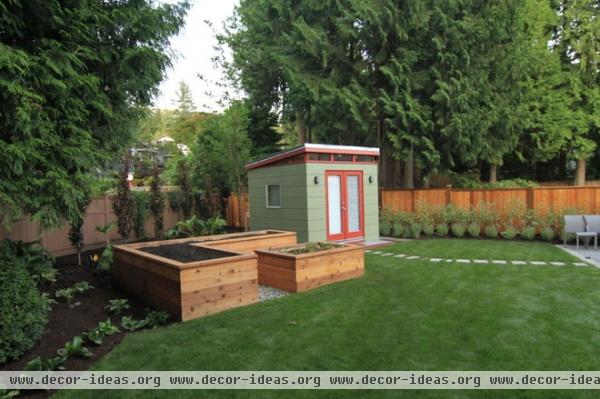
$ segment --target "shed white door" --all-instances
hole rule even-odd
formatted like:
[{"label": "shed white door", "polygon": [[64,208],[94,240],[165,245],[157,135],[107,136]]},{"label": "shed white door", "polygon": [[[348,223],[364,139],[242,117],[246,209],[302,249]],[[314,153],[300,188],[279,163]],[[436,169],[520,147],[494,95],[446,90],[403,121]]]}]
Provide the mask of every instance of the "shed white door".
[{"label": "shed white door", "polygon": [[341,240],[351,238],[360,237],[364,236],[363,221],[364,213],[363,206],[362,171],[327,171],[326,174],[327,240]]}]

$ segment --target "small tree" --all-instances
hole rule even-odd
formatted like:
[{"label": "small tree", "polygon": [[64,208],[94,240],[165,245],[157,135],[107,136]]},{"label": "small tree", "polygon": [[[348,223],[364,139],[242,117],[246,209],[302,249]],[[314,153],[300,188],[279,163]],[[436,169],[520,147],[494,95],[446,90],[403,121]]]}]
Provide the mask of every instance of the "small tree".
[{"label": "small tree", "polygon": [[178,164],[178,184],[180,188],[181,192],[181,208],[185,219],[189,219],[191,217],[191,213],[193,206],[193,192],[190,178],[189,167],[186,159],[181,159]]},{"label": "small tree", "polygon": [[122,168],[118,179],[117,188],[117,194],[113,201],[113,209],[117,217],[117,226],[119,234],[126,240],[127,240],[132,229],[134,216],[134,202],[129,185],[128,178],[130,161],[127,157],[123,162]]},{"label": "small tree", "polygon": [[155,238],[162,238],[163,232],[164,222],[163,218],[164,206],[164,199],[161,192],[161,188],[159,172],[158,168],[155,164],[153,171],[152,181],[150,189],[151,193],[150,198],[150,210],[153,216],[154,220],[154,232]]},{"label": "small tree", "polygon": [[78,266],[81,266],[81,254],[83,246],[83,233],[82,228],[84,221],[85,212],[90,202],[90,198],[86,197],[80,204],[79,209],[79,214],[73,217],[70,223],[69,235],[68,236],[71,243],[74,247],[76,247],[78,259]]}]

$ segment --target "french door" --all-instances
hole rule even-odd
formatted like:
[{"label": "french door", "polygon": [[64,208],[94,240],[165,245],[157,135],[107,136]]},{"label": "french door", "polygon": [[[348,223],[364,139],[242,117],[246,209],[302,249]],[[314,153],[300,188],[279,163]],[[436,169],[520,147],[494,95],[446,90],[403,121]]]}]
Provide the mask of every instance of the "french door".
[{"label": "french door", "polygon": [[363,183],[363,175],[362,171],[326,171],[326,200],[327,240],[342,240],[364,236]]}]

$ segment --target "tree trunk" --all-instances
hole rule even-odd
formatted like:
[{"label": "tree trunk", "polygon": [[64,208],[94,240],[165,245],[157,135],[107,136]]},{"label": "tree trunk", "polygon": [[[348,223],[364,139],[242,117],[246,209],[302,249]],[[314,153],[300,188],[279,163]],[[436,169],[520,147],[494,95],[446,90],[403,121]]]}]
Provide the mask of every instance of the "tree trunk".
[{"label": "tree trunk", "polygon": [[496,183],[497,181],[497,165],[495,164],[490,164],[489,177],[489,183]]},{"label": "tree trunk", "polygon": [[301,111],[297,111],[296,114],[297,131],[299,144],[304,144],[306,141],[306,130],[305,117],[303,112]]},{"label": "tree trunk", "polygon": [[585,186],[586,176],[586,160],[584,159],[578,159],[576,165],[575,180],[574,184],[576,185],[574,186]]},{"label": "tree trunk", "polygon": [[414,189],[414,146],[411,145],[411,148],[408,154],[407,158],[405,162],[404,175],[404,188],[409,189]]}]

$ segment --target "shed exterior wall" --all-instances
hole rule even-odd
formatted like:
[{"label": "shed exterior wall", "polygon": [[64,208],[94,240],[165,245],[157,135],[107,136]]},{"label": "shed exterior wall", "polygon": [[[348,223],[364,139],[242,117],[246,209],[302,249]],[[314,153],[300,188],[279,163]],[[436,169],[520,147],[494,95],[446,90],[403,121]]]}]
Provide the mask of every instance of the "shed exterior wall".
[{"label": "shed exterior wall", "polygon": [[[306,164],[287,164],[253,169],[248,171],[249,206],[250,214],[250,228],[254,230],[275,229],[296,231],[299,243],[308,241],[307,203],[306,196]],[[266,208],[266,184],[280,184],[282,208]]]},{"label": "shed exterior wall", "polygon": [[[326,206],[326,195],[325,172],[329,170],[340,171],[363,171],[364,213],[364,237],[365,241],[375,241],[379,239],[379,232],[377,166],[373,164],[354,164],[332,163],[325,164],[319,163],[308,163],[306,176],[307,210],[309,241],[322,241],[327,239]],[[314,184],[314,176],[319,176],[320,183],[317,185]],[[369,176],[373,176],[373,184],[368,181]]]},{"label": "shed exterior wall", "polygon": [[[375,241],[379,239],[377,164],[337,163],[302,163],[270,166],[248,170],[250,224],[251,230],[277,229],[297,231],[298,242],[317,241],[323,241],[327,239],[326,231],[327,227],[326,218],[326,193],[325,172],[329,170],[346,171],[363,171],[364,237],[365,241]],[[282,208],[267,208],[265,188],[266,184],[280,184],[281,188],[282,202]],[[319,179],[319,184],[313,183],[316,175]],[[368,183],[369,176],[373,176],[373,183]]]}]

